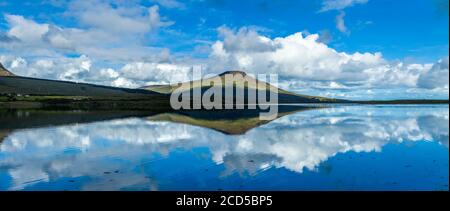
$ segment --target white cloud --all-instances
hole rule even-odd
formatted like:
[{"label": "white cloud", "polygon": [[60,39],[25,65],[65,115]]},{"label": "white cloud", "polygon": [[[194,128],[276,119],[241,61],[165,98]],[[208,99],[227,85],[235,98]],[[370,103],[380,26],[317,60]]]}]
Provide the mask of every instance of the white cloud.
[{"label": "white cloud", "polygon": [[433,67],[425,73],[420,75],[418,79],[418,83],[419,87],[430,89],[441,88],[449,89],[449,57],[447,56],[447,57],[442,59],[433,65]]},{"label": "white cloud", "polygon": [[151,30],[156,30],[161,27],[166,27],[174,24],[174,22],[172,21],[162,21],[160,16],[159,13],[159,7],[156,5],[151,7],[147,10],[149,11],[150,27]]},{"label": "white cloud", "polygon": [[226,27],[223,26],[218,28],[219,35],[224,38],[223,47],[226,51],[231,52],[247,52],[245,51],[253,52],[257,52],[274,51],[278,46],[271,40],[263,36],[261,36],[254,30],[244,27],[241,28],[236,32]]},{"label": "white cloud", "polygon": [[189,75],[190,75],[191,67],[190,65],[175,64],[165,63],[152,63],[136,62],[127,64],[121,68],[120,72],[122,76],[128,79],[136,82],[141,85],[152,84],[158,83],[167,84],[173,81],[186,81],[190,80]]},{"label": "white cloud", "polygon": [[336,17],[336,27],[340,32],[348,34],[349,32],[346,26],[345,27],[345,22],[344,18],[345,16],[345,12],[341,11]]},{"label": "white cloud", "polygon": [[27,60],[23,58],[19,57],[14,57],[0,56],[0,62],[1,62],[14,73],[21,76],[35,77],[40,78],[63,80],[86,82],[86,81],[90,81],[91,68],[92,64],[92,60],[86,56],[83,55],[77,58],[61,58],[57,59],[51,58],[43,58],[35,60]]},{"label": "white cloud", "polygon": [[119,62],[128,61],[146,61],[152,57],[152,54],[157,54],[162,50],[159,48],[153,48],[144,43],[146,34],[154,34],[162,27],[167,27],[175,23],[172,21],[168,21],[159,14],[159,8],[157,5],[146,8],[131,2],[127,4],[118,4],[114,6],[104,1],[97,0],[89,1],[76,0],[69,3],[65,16],[72,17],[77,21],[78,26],[70,28],[57,26],[53,24],[39,23],[31,19],[24,18],[23,16],[6,14],[5,17],[9,27],[7,31],[2,37],[0,44],[1,47],[9,51],[13,55],[25,57],[63,57],[67,53],[84,54],[95,59],[102,59]]},{"label": "white cloud", "polygon": [[115,70],[111,68],[106,68],[108,69],[101,69],[100,72],[100,76],[106,78],[117,78],[119,77],[119,73]]},{"label": "white cloud", "polygon": [[335,20],[336,24],[336,28],[341,32],[347,34],[351,33],[350,32],[346,27],[344,18],[345,16],[345,12],[343,11],[342,10],[348,7],[355,6],[353,5],[360,4],[365,4],[369,1],[367,0],[323,0],[321,10],[320,8],[319,12],[324,12],[332,10],[338,10],[340,11],[338,15],[336,16]]},{"label": "white cloud", "polygon": [[138,85],[132,81],[126,78],[120,77],[117,78],[113,81],[111,83],[112,86],[121,87],[132,88],[136,88],[140,85]]},{"label": "white cloud", "polygon": [[25,19],[24,17],[16,15],[12,15],[6,14],[5,18],[7,22],[11,27],[7,33],[10,37],[18,38],[22,41],[31,43],[35,42],[39,42],[42,38],[43,35],[48,32],[49,28],[49,24],[39,24],[35,22],[32,20]]},{"label": "white cloud", "polygon": [[73,41],[71,41],[67,34],[67,32],[60,28],[56,26],[51,25],[48,31],[44,34],[43,39],[44,42],[47,42],[52,46],[58,49],[61,49],[74,50],[74,45]]},{"label": "white cloud", "polygon": [[60,58],[58,59],[52,58],[32,60],[27,60],[20,57],[0,56],[0,62],[12,72],[18,75],[32,77],[72,81],[93,83],[98,84],[120,87],[136,88],[151,84],[167,84],[173,81],[186,81],[190,80],[191,66],[187,64],[180,64],[149,62],[135,62],[127,63],[117,69],[109,68],[93,67],[93,60],[85,55],[75,58]]},{"label": "white cloud", "polygon": [[[238,69],[253,73],[277,73],[283,78],[300,81],[300,86],[318,81],[325,81],[338,83],[355,89],[360,88],[373,88],[415,87],[430,88],[429,86],[422,86],[418,85],[419,76],[425,80],[427,74],[445,75],[448,71],[448,64],[445,59],[434,67],[434,71],[429,71],[434,64],[405,64],[401,62],[390,62],[384,59],[381,53],[358,52],[351,54],[343,52],[339,52],[323,43],[319,42],[319,35],[313,34],[305,36],[301,33],[297,33],[284,37],[279,37],[272,39],[258,34],[251,30],[240,30],[236,32],[222,28],[226,33],[222,33],[223,39],[213,44],[210,59],[210,71],[219,72],[232,69]],[[448,87],[448,80],[442,79],[442,82],[435,85],[443,88]],[[277,46],[263,50],[261,46]],[[444,68],[447,63],[447,69]]]},{"label": "white cloud", "polygon": [[100,2],[102,1],[97,1],[75,1],[71,4],[70,9],[68,13],[77,18],[82,25],[89,27],[95,28],[99,30],[106,31],[112,33],[143,33],[147,32],[150,28],[150,24],[143,15],[139,14],[137,10],[126,8],[115,9],[111,7],[111,5]]},{"label": "white cloud", "polygon": [[340,10],[353,6],[357,4],[365,4],[370,0],[323,0],[321,10],[320,8],[319,12],[323,12],[331,10]]}]

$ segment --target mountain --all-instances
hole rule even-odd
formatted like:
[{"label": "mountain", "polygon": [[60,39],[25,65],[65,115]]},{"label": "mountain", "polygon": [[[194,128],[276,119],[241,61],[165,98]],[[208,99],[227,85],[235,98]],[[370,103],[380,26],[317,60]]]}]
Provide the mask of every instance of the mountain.
[{"label": "mountain", "polygon": [[[178,84],[158,85],[153,85],[142,87],[140,88],[143,89],[148,90],[164,94],[170,94],[176,90],[184,92],[190,91],[195,88],[200,88],[204,91],[212,86],[208,84],[204,81],[210,81],[219,80],[222,82],[223,88],[231,86],[234,86],[235,89],[244,89],[244,94],[250,89],[258,90],[259,88],[257,84],[260,84],[260,87],[266,87],[267,90],[278,90],[278,98],[279,103],[327,103],[350,102],[345,100],[328,98],[315,96],[304,95],[295,93],[282,89],[275,87],[267,82],[260,81],[241,71],[227,71],[216,76],[210,78],[191,81]],[[225,84],[225,79],[226,75],[230,75],[244,78],[249,82],[247,83],[241,83]],[[190,86],[190,90],[188,89],[180,88],[181,86],[188,87]]]},{"label": "mountain", "polygon": [[9,71],[0,63],[0,76],[14,76],[14,74]]}]

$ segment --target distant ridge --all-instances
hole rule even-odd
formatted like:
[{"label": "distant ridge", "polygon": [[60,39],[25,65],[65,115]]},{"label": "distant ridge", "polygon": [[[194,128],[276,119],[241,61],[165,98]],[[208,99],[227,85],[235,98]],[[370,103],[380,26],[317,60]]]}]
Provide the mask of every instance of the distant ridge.
[{"label": "distant ridge", "polygon": [[0,63],[0,76],[15,76],[14,74],[9,71]]}]

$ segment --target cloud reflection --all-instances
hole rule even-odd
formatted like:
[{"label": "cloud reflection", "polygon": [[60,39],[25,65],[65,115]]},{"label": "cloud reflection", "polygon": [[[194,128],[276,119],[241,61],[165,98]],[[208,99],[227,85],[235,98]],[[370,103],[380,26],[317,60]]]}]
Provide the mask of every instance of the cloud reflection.
[{"label": "cloud reflection", "polygon": [[[352,106],[306,111],[283,117],[239,136],[231,136],[212,130],[184,124],[165,122],[156,122],[135,118],[75,125],[16,131],[9,135],[0,145],[0,172],[5,170],[12,179],[9,189],[23,189],[37,183],[54,181],[61,178],[89,177],[88,181],[80,187],[85,190],[114,190],[132,188],[157,190],[158,175],[150,176],[139,170],[139,166],[145,165],[144,161],[155,162],[170,157],[173,150],[190,151],[196,148],[207,148],[211,156],[206,158],[216,165],[223,164],[224,168],[220,176],[226,177],[235,173],[252,176],[269,168],[284,168],[301,174],[305,169],[316,170],[321,163],[339,153],[354,152],[380,152],[385,144],[421,141],[435,141],[449,148],[449,117],[448,106],[430,107],[425,106],[415,107],[362,107]],[[176,173],[176,166],[169,166],[165,174]]]}]

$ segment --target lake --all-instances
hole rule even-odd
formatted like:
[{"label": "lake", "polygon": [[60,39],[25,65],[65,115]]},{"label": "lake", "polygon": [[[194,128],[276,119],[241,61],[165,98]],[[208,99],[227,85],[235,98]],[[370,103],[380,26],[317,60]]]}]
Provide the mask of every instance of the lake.
[{"label": "lake", "polygon": [[85,113],[81,111],[62,112],[42,111],[13,111],[0,113],[0,178],[0,190],[210,190],[449,190],[449,105],[335,105],[329,107],[313,109],[300,107],[286,111],[273,121],[260,121],[252,115],[223,113],[135,113]]}]

